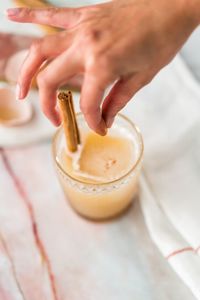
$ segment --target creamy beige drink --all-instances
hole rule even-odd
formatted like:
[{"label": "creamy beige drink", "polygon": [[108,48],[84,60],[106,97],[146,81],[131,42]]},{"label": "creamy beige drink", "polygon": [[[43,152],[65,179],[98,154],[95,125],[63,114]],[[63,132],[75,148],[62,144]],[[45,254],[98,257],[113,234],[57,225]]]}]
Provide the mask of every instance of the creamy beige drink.
[{"label": "creamy beige drink", "polygon": [[73,208],[80,214],[89,218],[98,219],[103,219],[115,216],[124,210],[131,202],[137,191],[138,176],[141,165],[141,161],[143,149],[142,139],[140,134],[133,124],[128,121],[127,119],[120,115],[116,119],[115,123],[106,136],[102,137],[92,132],[87,126],[81,114],[79,114],[77,119],[81,137],[81,146],[79,146],[78,151],[74,153],[69,152],[65,144],[64,134],[62,128],[58,131],[54,139],[53,146],[53,150],[60,181],[65,193]]}]

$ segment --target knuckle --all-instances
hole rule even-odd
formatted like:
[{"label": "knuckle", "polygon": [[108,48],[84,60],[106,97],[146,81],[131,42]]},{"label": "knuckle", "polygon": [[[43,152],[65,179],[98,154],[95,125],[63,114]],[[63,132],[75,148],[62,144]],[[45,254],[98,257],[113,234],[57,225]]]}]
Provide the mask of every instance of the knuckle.
[{"label": "knuckle", "polygon": [[152,77],[148,77],[148,79],[147,77],[144,83],[144,85],[146,85],[150,84],[153,78]]},{"label": "knuckle", "polygon": [[131,99],[134,93],[134,85],[133,85],[129,83],[128,86],[126,83],[125,86],[123,80],[120,80],[119,85],[120,87],[120,91],[119,96],[116,102],[120,104],[118,105],[123,105],[124,102],[126,102]]},{"label": "knuckle", "polygon": [[149,83],[150,79],[146,78],[145,78],[139,82],[139,87],[141,88],[145,86]]},{"label": "knuckle", "polygon": [[138,83],[139,87],[141,87],[142,89],[142,87],[147,85],[152,81],[153,77],[151,76],[145,76],[145,77],[141,79]]},{"label": "knuckle", "polygon": [[120,91],[120,96],[122,97],[118,98],[116,102],[120,104],[118,105],[123,105],[124,102],[129,100],[132,98],[134,91],[134,89],[133,88],[129,86],[124,86],[126,87],[122,87]]},{"label": "knuckle", "polygon": [[42,72],[38,74],[37,79],[37,83],[39,87],[42,87],[48,85],[48,80],[47,75],[43,72]]},{"label": "knuckle", "polygon": [[111,118],[115,118],[115,117],[121,109],[122,108],[120,108],[116,106],[111,109],[110,110],[107,115],[107,119],[108,117]]},{"label": "knuckle", "polygon": [[126,105],[125,101],[124,101],[120,99],[119,98],[117,102],[116,100],[115,106],[113,110],[113,116],[119,111],[124,108],[125,104]]},{"label": "knuckle", "polygon": [[60,9],[56,7],[54,8],[51,7],[47,8],[44,12],[46,17],[47,17],[51,18],[55,16],[55,14],[58,14],[60,10]]},{"label": "knuckle", "polygon": [[93,28],[89,28],[88,33],[87,31],[88,40],[89,38],[90,42],[95,43],[99,41],[100,39],[101,41],[102,35],[102,31],[98,29]]},{"label": "knuckle", "polygon": [[[125,99],[124,101],[123,97],[119,98],[118,99],[116,102],[116,106],[117,108],[121,108],[125,106]],[[127,93],[126,95],[125,95],[127,99],[128,97]]]},{"label": "knuckle", "polygon": [[134,93],[132,89],[127,89],[126,93],[125,91],[124,94],[126,101],[130,100],[133,96]]},{"label": "knuckle", "polygon": [[57,86],[58,88],[56,81],[55,83],[55,78],[52,77],[50,72],[48,70],[44,70],[38,74],[37,77],[37,83],[39,87],[39,88],[46,89],[50,88],[57,89]]},{"label": "knuckle", "polygon": [[96,26],[91,22],[91,23],[87,24],[82,27],[82,32],[85,39],[90,46],[94,45],[99,44],[99,43],[102,39],[104,34],[103,31]]},{"label": "knuckle", "polygon": [[136,82],[134,84],[134,91],[138,91],[147,84],[145,84],[146,80],[147,79],[142,79],[144,78],[136,80]]},{"label": "knuckle", "polygon": [[62,19],[60,18],[60,14],[61,14],[63,10],[62,8],[54,7],[50,7],[46,9],[45,8],[44,15],[48,20],[53,20]]},{"label": "knuckle", "polygon": [[31,17],[32,15],[32,9],[30,8],[23,8],[21,11],[21,17]]},{"label": "knuckle", "polygon": [[41,40],[37,40],[32,43],[30,48],[30,52],[34,54],[39,54],[41,50]]}]

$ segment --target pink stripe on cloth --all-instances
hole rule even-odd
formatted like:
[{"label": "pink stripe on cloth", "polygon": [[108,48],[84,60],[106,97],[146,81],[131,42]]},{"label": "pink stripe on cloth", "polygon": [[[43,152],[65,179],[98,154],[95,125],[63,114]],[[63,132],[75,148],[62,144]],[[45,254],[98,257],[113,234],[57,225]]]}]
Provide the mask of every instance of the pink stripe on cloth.
[{"label": "pink stripe on cloth", "polygon": [[166,255],[166,259],[170,259],[172,257],[181,253],[189,251],[193,251],[194,253],[198,253],[200,249],[200,247],[199,245],[196,249],[192,247],[187,247],[180,249],[174,251],[167,256]]},{"label": "pink stripe on cloth", "polygon": [[186,248],[179,249],[174,251],[167,256],[166,257],[167,260],[175,256],[184,252],[191,251],[195,251],[195,249],[191,247],[184,247]]}]

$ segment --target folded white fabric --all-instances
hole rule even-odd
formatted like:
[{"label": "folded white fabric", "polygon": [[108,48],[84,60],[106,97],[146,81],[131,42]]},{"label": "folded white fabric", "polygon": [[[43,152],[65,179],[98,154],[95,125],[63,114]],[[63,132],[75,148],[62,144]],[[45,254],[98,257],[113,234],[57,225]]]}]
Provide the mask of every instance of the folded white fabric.
[{"label": "folded white fabric", "polygon": [[200,187],[200,88],[185,66],[180,57],[177,57],[172,63],[162,71],[152,83],[136,96],[134,112],[130,113],[130,106],[126,110],[127,113],[132,115],[143,132],[145,147],[144,172],[141,182],[141,202],[144,215],[151,237],[165,257],[197,298],[200,299]]},{"label": "folded white fabric", "polygon": [[186,44],[185,45],[182,49],[181,52],[181,54],[184,59],[189,67],[195,75],[198,80],[200,81],[200,61],[199,57],[200,39],[200,27],[198,27],[193,33]]}]

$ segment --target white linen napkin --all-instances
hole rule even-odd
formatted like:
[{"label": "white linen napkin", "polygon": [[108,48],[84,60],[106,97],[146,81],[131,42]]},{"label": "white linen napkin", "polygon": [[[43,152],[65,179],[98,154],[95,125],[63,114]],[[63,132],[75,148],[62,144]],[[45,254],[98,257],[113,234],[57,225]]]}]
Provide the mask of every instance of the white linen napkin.
[{"label": "white linen napkin", "polygon": [[176,57],[174,61],[160,73],[154,81],[137,95],[134,106],[134,110],[131,113],[130,106],[125,110],[129,116],[133,116],[140,128],[142,128],[145,145],[145,151],[144,168],[141,183],[141,202],[145,220],[151,236],[155,243],[174,269],[197,298],[200,299],[200,187],[200,88],[184,64],[180,57]]}]

